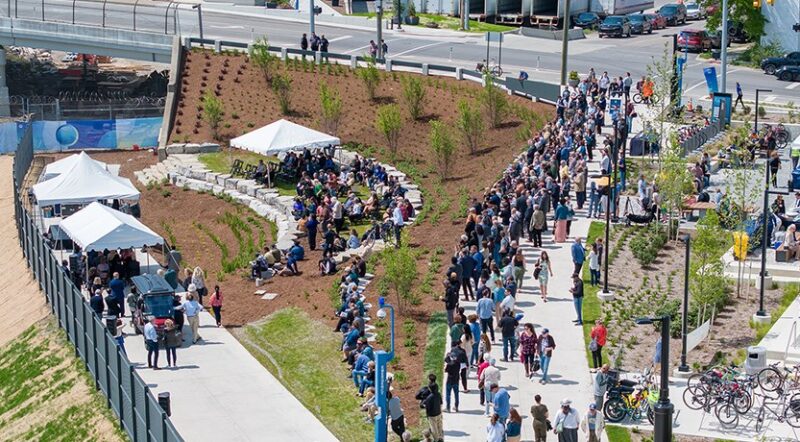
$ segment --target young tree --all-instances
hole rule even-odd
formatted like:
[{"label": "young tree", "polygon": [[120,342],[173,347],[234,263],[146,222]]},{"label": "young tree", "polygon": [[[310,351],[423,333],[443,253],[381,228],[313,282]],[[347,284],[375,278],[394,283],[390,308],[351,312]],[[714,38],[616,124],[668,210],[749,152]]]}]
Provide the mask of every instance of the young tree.
[{"label": "young tree", "polygon": [[390,250],[388,249],[381,253],[382,260],[385,272],[384,277],[389,287],[394,291],[397,302],[398,313],[401,312],[408,302],[414,303],[415,292],[413,286],[417,278],[416,258],[413,250],[408,245],[407,233],[403,233],[398,247]]},{"label": "young tree", "polygon": [[455,124],[462,136],[463,141],[469,148],[470,154],[474,155],[478,148],[484,133],[485,128],[483,120],[481,115],[479,109],[467,100],[460,100],[458,104],[458,115]]},{"label": "young tree", "polygon": [[436,157],[440,172],[442,176],[442,180],[446,180],[449,175],[449,171],[452,157],[455,151],[455,144],[447,126],[437,119],[430,122],[430,131],[429,135],[430,145]]},{"label": "young tree", "polygon": [[324,81],[320,85],[321,124],[326,132],[336,135],[342,116],[342,101],[339,93],[337,89],[329,87]]},{"label": "young tree", "polygon": [[426,99],[426,91],[418,77],[412,76],[401,76],[402,93],[409,113],[412,119],[415,120],[419,119],[422,114]]},{"label": "young tree", "polygon": [[696,303],[694,308],[699,308],[704,305],[719,307],[727,300],[728,286],[727,280],[724,275],[721,257],[730,246],[731,235],[720,226],[718,217],[715,211],[707,211],[706,215],[697,224],[697,232],[691,243],[690,287],[692,296]]},{"label": "young tree", "polygon": [[681,208],[686,197],[693,192],[694,185],[692,176],[689,172],[685,158],[682,157],[682,150],[675,136],[671,135],[667,147],[663,151],[661,158],[661,169],[656,178],[661,204],[667,209],[669,224],[668,222],[667,234],[668,238],[674,238],[677,233],[677,228],[673,235],[672,229],[674,216],[679,216]]},{"label": "young tree", "polygon": [[[764,33],[765,25],[767,21],[763,15],[760,8],[754,8],[752,0],[728,0],[729,16],[729,23],[741,23],[743,32],[752,40],[758,42]],[[712,32],[716,32],[722,25],[722,7],[717,7],[714,13],[707,17],[706,28]],[[718,0],[703,0],[700,7],[715,6],[719,6]]]},{"label": "young tree", "polygon": [[479,96],[479,100],[483,106],[486,117],[491,128],[496,128],[501,125],[508,111],[508,104],[505,93],[498,87],[494,83],[494,79],[490,74],[486,73],[483,78],[484,82],[484,86]]},{"label": "young tree", "polygon": [[368,99],[375,101],[377,88],[381,80],[380,73],[377,68],[373,59],[369,58],[367,62],[367,66],[365,68],[361,68],[357,71],[357,75],[363,82],[367,91]]},{"label": "young tree", "polygon": [[272,87],[273,91],[276,95],[282,114],[287,115],[291,112],[291,88],[292,80],[287,75],[277,74],[272,78]]},{"label": "young tree", "polygon": [[658,98],[658,102],[654,106],[656,111],[652,112],[642,113],[642,119],[655,129],[658,135],[659,156],[662,150],[670,142],[667,129],[669,124],[674,122],[678,118],[670,109],[671,104],[670,99],[673,83],[677,80],[673,65],[674,56],[671,49],[666,42],[660,59],[653,58],[651,64],[647,66],[647,75],[653,82],[653,93]]},{"label": "young tree", "polygon": [[402,128],[402,118],[398,106],[393,104],[390,104],[379,107],[375,124],[377,129],[385,138],[390,149],[393,158],[396,154],[400,132]]},{"label": "young tree", "polygon": [[212,93],[207,92],[202,96],[203,108],[203,117],[209,125],[212,132],[212,136],[215,140],[219,139],[218,129],[224,114],[222,101]]},{"label": "young tree", "polygon": [[253,43],[250,48],[250,59],[262,72],[268,84],[271,84],[276,64],[279,60],[279,57],[272,55],[269,51],[269,42],[267,37],[263,36]]}]

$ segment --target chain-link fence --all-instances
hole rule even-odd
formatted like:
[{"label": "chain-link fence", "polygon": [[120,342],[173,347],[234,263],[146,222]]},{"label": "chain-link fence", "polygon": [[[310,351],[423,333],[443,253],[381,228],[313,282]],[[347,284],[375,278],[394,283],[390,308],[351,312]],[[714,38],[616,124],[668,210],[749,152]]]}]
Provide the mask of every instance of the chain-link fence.
[{"label": "chain-link fence", "polygon": [[32,96],[28,97],[15,95],[8,98],[12,117],[20,117],[33,114],[38,120],[57,121],[64,120],[105,119],[109,120],[131,118],[161,117],[164,111],[165,97],[120,97],[122,98],[67,95],[62,97],[44,96]]},{"label": "chain-link fence", "polygon": [[80,291],[62,269],[28,210],[22,203],[21,194],[25,177],[33,161],[33,143],[31,130],[28,128],[16,152],[13,168],[15,215],[20,243],[27,263],[45,295],[53,314],[75,348],[77,356],[81,358],[94,379],[96,388],[100,390],[106,398],[107,404],[119,419],[121,426],[133,442],[179,442],[183,441],[157,400],[123,353],[101,319],[93,312],[85,301]]}]

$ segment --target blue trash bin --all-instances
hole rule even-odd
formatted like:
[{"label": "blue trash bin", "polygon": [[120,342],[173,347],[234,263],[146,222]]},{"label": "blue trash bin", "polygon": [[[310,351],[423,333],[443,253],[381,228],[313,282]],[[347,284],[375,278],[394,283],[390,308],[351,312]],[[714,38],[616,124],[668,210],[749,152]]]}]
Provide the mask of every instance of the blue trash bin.
[{"label": "blue trash bin", "polygon": [[800,167],[795,169],[792,172],[791,187],[790,191],[794,190],[795,189],[800,189]]}]

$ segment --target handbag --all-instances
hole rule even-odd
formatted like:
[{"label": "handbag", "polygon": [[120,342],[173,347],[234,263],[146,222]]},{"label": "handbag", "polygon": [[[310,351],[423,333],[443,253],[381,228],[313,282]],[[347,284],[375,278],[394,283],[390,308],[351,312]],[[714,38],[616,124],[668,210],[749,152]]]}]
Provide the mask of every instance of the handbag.
[{"label": "handbag", "polygon": [[540,278],[539,277],[541,272],[541,266],[537,264],[535,268],[533,273],[533,277],[535,280]]},{"label": "handbag", "polygon": [[592,338],[588,346],[589,350],[593,352],[597,350],[599,346],[597,341],[596,338]]},{"label": "handbag", "polygon": [[551,421],[548,419],[545,420],[547,431],[551,431],[553,429]]},{"label": "handbag", "polygon": [[537,372],[539,371],[541,367],[539,358],[537,355],[534,359],[532,366],[532,368],[531,368],[533,372]]},{"label": "handbag", "polygon": [[555,429],[556,433],[562,433],[563,431],[563,420],[562,422],[558,422]]}]

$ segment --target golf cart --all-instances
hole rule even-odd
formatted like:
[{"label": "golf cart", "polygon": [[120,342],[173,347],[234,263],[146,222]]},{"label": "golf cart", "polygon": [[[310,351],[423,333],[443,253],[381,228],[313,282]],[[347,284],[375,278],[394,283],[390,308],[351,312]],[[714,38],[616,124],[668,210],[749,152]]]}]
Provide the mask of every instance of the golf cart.
[{"label": "golf cart", "polygon": [[174,289],[169,285],[165,279],[156,275],[147,274],[132,277],[131,279],[137,291],[140,295],[137,302],[137,306],[133,313],[133,322],[136,333],[139,334],[143,333],[145,323],[145,319],[152,321],[159,335],[163,334],[165,326],[165,320],[173,318],[174,310],[173,303],[175,294]]}]

